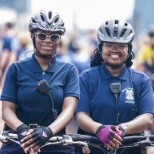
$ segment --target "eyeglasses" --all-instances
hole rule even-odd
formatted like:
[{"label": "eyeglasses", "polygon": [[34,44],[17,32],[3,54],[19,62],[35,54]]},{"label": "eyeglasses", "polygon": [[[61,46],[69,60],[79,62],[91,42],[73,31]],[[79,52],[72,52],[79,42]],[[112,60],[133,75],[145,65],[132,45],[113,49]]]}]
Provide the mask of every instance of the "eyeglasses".
[{"label": "eyeglasses", "polygon": [[37,36],[39,40],[43,40],[41,41],[48,39],[46,38],[51,38],[49,39],[53,42],[55,42],[59,41],[60,37],[61,39],[61,36],[57,34],[47,35],[44,33],[36,33]]},{"label": "eyeglasses", "polygon": [[114,49],[115,46],[118,50],[122,51],[120,50],[124,50],[129,46],[126,44],[122,44],[108,43],[103,43],[103,47],[104,45],[107,50],[111,50]]}]

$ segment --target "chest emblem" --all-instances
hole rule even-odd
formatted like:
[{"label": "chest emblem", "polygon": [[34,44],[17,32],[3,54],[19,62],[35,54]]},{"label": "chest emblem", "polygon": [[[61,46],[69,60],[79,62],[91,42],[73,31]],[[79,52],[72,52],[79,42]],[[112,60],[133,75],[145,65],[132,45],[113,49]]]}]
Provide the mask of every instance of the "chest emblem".
[{"label": "chest emblem", "polygon": [[126,101],[126,103],[134,103],[134,93],[132,88],[126,88],[122,91],[125,93]]}]

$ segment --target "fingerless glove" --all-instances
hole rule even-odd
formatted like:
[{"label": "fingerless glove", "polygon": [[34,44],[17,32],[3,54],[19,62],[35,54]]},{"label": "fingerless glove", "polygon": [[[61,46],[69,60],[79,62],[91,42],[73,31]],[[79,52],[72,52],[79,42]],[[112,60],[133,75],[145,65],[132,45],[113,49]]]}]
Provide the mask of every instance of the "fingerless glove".
[{"label": "fingerless glove", "polygon": [[29,128],[26,124],[21,124],[21,125],[17,127],[17,133],[19,141],[21,142],[21,140],[25,137],[27,132],[28,132]]},{"label": "fingerless glove", "polygon": [[40,147],[47,143],[49,139],[53,136],[53,134],[52,130],[48,127],[37,127],[39,128],[35,128],[33,134],[32,132],[32,136],[34,143]]},{"label": "fingerless glove", "polygon": [[120,137],[122,135],[121,131],[119,131],[117,132],[115,128],[115,126],[109,125],[102,125],[97,129],[96,134],[96,135],[100,140],[103,144],[106,144],[113,140],[115,134],[119,135]]}]

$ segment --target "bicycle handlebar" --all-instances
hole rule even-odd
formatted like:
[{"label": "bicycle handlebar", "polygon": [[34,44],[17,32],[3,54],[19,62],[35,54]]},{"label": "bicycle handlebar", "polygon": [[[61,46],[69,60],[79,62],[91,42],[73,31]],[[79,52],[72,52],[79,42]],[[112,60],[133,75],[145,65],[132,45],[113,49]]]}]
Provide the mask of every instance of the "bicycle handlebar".
[{"label": "bicycle handlebar", "polygon": [[[74,134],[64,134],[66,135],[58,136],[54,136],[49,140],[50,141],[41,147],[41,148],[48,145],[57,145],[61,144],[62,145],[74,145],[91,146],[95,146],[93,147],[98,148],[104,151],[104,148],[102,144],[98,138],[93,136],[88,135]],[[130,136],[126,136],[123,138],[122,145],[121,144],[119,148],[126,148],[131,146],[132,147],[150,146],[154,146],[154,144],[151,142],[154,141],[154,135],[134,135]],[[18,144],[20,144],[20,142],[15,140],[14,138],[17,138],[17,134],[8,133],[4,131],[0,131],[0,141],[4,142],[9,141],[14,142]],[[129,145],[125,145],[125,142],[130,142],[130,144]]]}]

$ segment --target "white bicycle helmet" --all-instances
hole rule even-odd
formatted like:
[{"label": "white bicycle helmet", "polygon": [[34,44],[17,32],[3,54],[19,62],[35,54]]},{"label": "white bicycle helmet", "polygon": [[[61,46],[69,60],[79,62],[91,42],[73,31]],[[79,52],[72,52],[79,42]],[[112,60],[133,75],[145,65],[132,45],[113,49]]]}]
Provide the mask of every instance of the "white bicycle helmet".
[{"label": "white bicycle helmet", "polygon": [[43,30],[47,30],[55,32],[59,32],[61,36],[62,35],[64,34],[66,30],[64,26],[64,22],[63,21],[59,15],[59,14],[50,10],[48,11],[40,10],[39,12],[34,15],[31,19],[29,23],[29,31],[32,33],[34,30],[39,29]]},{"label": "white bicycle helmet", "polygon": [[131,44],[134,38],[134,31],[131,25],[127,22],[122,22],[124,21],[113,19],[115,20],[110,20],[106,21],[102,24],[100,26],[98,29],[97,34],[98,39],[100,43],[103,42],[107,42],[120,43],[124,43]]}]

